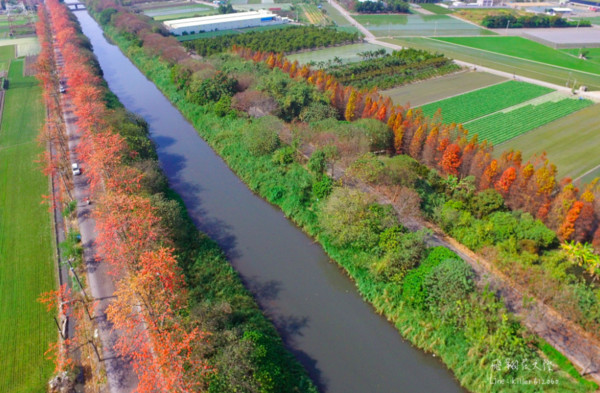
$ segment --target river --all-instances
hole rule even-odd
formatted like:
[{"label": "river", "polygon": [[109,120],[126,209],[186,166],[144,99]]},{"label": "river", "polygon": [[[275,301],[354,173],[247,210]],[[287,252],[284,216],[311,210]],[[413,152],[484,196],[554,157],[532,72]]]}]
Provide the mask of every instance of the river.
[{"label": "river", "polygon": [[110,88],[129,110],[143,117],[150,125],[151,137],[157,146],[160,163],[170,181],[171,187],[181,195],[196,225],[216,240],[226,252],[231,262],[268,316],[272,319],[288,347],[305,367],[321,391],[329,393],[352,393],[400,392],[405,393],[439,392],[450,393],[463,391],[450,371],[437,359],[413,347],[399,335],[396,329],[361,299],[353,283],[327,256],[320,246],[284,217],[283,213],[252,193],[198,135],[194,129],[160,92],[114,45],[107,42],[99,26],[86,11],[76,11],[76,15],[86,36],[90,39]]}]

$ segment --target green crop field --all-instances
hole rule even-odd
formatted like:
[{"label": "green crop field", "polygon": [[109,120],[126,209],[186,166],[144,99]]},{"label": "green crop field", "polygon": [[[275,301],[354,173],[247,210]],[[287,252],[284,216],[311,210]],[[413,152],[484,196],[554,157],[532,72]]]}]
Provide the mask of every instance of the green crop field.
[{"label": "green crop field", "polygon": [[585,85],[591,90],[600,90],[600,75],[586,73],[515,57],[459,45],[432,38],[422,37],[408,37],[399,39],[383,39],[383,41],[399,45],[443,53],[448,57],[478,65],[492,68],[513,74],[529,77],[563,86],[567,85],[571,86],[575,83]]},{"label": "green crop field", "polygon": [[503,83],[491,86],[453,97],[425,105],[421,108],[426,116],[433,116],[439,108],[441,110],[443,121],[447,123],[463,123],[492,113],[549,93],[553,91],[552,89],[523,82],[508,81]]},{"label": "green crop field", "polygon": [[574,179],[599,166],[600,162],[600,155],[597,150],[600,145],[600,105],[596,104],[566,116],[504,143],[495,150],[495,154],[499,155],[501,151],[510,149],[522,151],[523,157],[527,158],[546,151],[551,162],[557,164],[559,177],[569,176]]},{"label": "green crop field", "polygon": [[483,72],[460,72],[451,74],[406,85],[382,91],[381,94],[391,97],[395,104],[404,105],[409,102],[412,107],[420,106],[461,94],[505,81],[507,79],[500,76]]},{"label": "green crop field", "polygon": [[438,40],[482,50],[489,51],[515,57],[579,71],[588,72],[600,76],[600,67],[596,64],[591,63],[584,60],[576,58],[560,51],[521,37],[511,36],[495,36],[491,37],[455,37],[435,38]]},{"label": "green crop field", "polygon": [[419,15],[415,14],[411,15],[388,14],[384,15],[356,15],[354,18],[377,37],[427,36],[438,36],[487,35],[495,33],[478,27],[469,23],[444,15]]},{"label": "green crop field", "polygon": [[345,63],[360,61],[362,59],[358,55],[358,53],[368,51],[373,51],[386,48],[378,45],[366,43],[361,43],[359,44],[353,44],[311,51],[307,52],[303,52],[286,56],[290,61],[297,60],[299,63],[304,64],[312,62],[316,65],[320,62],[327,62],[337,57]]},{"label": "green crop field", "polygon": [[0,330],[0,357],[2,364],[0,371],[0,392],[20,393],[45,392],[47,382],[53,369],[52,363],[43,358],[50,341],[56,340],[57,334],[50,315],[45,311],[44,306],[36,302],[41,292],[55,288],[55,276],[51,218],[46,205],[40,204],[42,194],[48,194],[48,179],[41,172],[35,161],[43,149],[37,144],[36,137],[45,117],[41,96],[41,90],[34,77],[22,77],[23,60],[13,60],[9,73],[11,87],[6,91],[5,104],[0,127]]},{"label": "green crop field", "polygon": [[593,101],[566,98],[559,101],[550,101],[537,105],[528,105],[506,112],[498,112],[486,117],[475,120],[466,124],[465,127],[471,135],[475,134],[479,134],[479,140],[487,140],[496,145],[509,140],[543,125],[550,123],[593,104]]},{"label": "green crop field", "polygon": [[453,13],[453,10],[431,3],[422,3],[421,2],[420,7],[435,14],[440,14],[442,15],[449,14]]},{"label": "green crop field", "polygon": [[595,63],[600,69],[600,48],[583,48],[579,49],[562,49],[561,51],[569,54],[578,58],[581,52],[586,52],[586,62]]}]

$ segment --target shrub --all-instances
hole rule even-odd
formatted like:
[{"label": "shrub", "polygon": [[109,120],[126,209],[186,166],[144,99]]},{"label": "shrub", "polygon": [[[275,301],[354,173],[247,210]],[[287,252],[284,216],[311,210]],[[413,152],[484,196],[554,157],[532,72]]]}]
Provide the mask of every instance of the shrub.
[{"label": "shrub", "polygon": [[312,192],[313,196],[318,200],[324,199],[330,195],[333,187],[333,180],[328,176],[322,176],[320,180],[314,183],[313,182]]},{"label": "shrub", "polygon": [[490,188],[479,192],[472,198],[470,205],[470,210],[476,218],[480,218],[485,217],[494,212],[506,210],[504,203],[504,199],[501,194],[494,189]]},{"label": "shrub", "polygon": [[319,214],[319,221],[324,234],[328,237],[333,244],[340,246],[350,246],[368,251],[378,245],[380,233],[392,226],[397,225],[397,221],[389,205],[381,205],[375,202],[374,196],[359,191],[345,188],[335,188]]},{"label": "shrub", "polygon": [[424,240],[425,232],[421,231],[404,233],[396,226],[388,229],[381,233],[379,241],[380,248],[385,252],[383,256],[373,267],[375,274],[381,279],[396,282],[400,282],[408,271],[419,263],[426,248]]},{"label": "shrub", "polygon": [[309,106],[305,107],[300,113],[299,118],[301,121],[309,123],[313,122],[320,121],[331,118],[337,118],[339,115],[336,109],[332,106],[326,103],[322,102],[312,102]]},{"label": "shrub", "polygon": [[426,276],[424,282],[425,291],[427,294],[427,302],[430,307],[438,312],[443,316],[452,311],[455,306],[457,301],[466,299],[469,293],[474,290],[474,284],[473,280],[474,276],[473,272],[470,266],[461,259],[453,258],[444,260],[432,269]]},{"label": "shrub", "polygon": [[248,149],[253,155],[258,156],[269,154],[275,151],[280,146],[280,142],[278,132],[282,126],[281,122],[278,119],[271,116],[267,116],[252,122],[244,135],[244,140]]},{"label": "shrub", "polygon": [[407,273],[402,283],[402,297],[407,303],[416,308],[425,308],[428,296],[427,289],[424,284],[426,278],[431,270],[445,260],[459,258],[455,253],[444,247],[438,246],[428,250],[428,255],[417,268]]}]

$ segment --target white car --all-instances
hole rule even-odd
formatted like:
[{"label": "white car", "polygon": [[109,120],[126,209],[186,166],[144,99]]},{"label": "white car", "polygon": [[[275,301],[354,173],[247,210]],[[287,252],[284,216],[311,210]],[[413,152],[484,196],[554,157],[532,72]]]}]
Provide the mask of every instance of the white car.
[{"label": "white car", "polygon": [[76,163],[72,163],[72,171],[73,175],[80,175],[81,173],[81,171],[78,164]]}]

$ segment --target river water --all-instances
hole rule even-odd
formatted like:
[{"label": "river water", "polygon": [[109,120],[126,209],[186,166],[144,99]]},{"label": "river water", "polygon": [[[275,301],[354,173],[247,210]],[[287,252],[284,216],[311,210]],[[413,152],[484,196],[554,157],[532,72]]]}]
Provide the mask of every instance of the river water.
[{"label": "river water", "polygon": [[86,36],[90,39],[110,88],[128,109],[143,117],[150,125],[151,137],[157,145],[160,162],[173,188],[180,194],[198,228],[209,234],[226,250],[231,262],[268,316],[272,319],[288,347],[305,367],[321,391],[331,393],[358,393],[395,392],[409,393],[436,392],[450,393],[463,391],[453,376],[439,360],[414,348],[404,340],[391,324],[374,312],[373,308],[361,299],[353,283],[326,255],[320,246],[286,219],[281,211],[273,207],[252,193],[198,135],[194,129],[149,80],[113,45],[106,41],[99,26],[86,11],[77,11],[76,15]]}]

